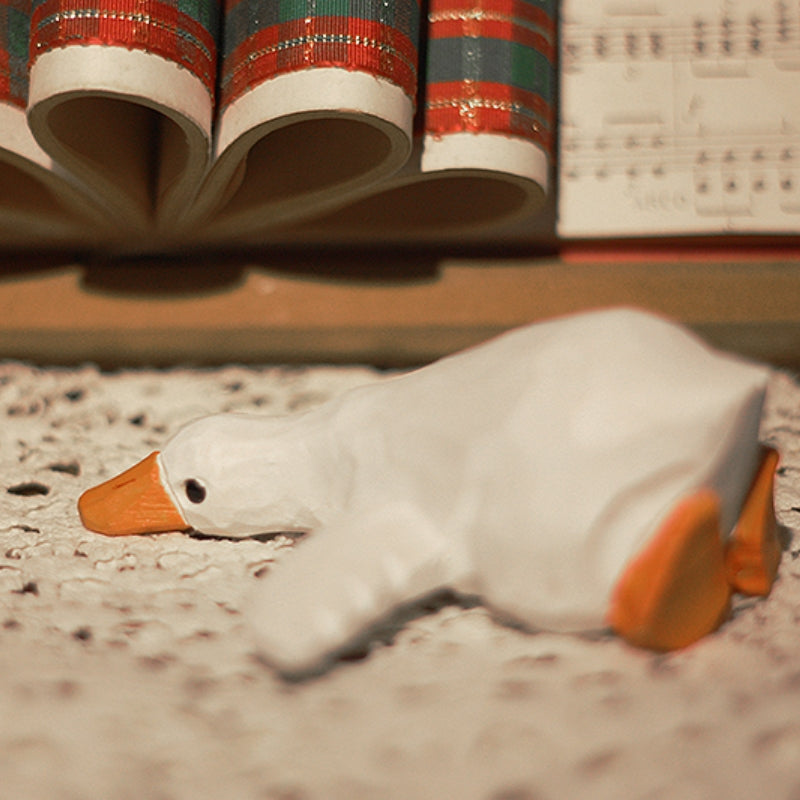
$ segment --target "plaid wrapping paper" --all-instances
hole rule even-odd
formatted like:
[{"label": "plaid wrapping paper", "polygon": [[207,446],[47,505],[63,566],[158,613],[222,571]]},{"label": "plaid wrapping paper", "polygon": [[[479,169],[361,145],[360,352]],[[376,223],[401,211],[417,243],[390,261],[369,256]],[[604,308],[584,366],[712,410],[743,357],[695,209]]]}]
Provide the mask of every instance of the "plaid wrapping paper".
[{"label": "plaid wrapping paper", "polygon": [[27,70],[30,6],[30,0],[0,0],[0,102],[5,102],[22,108],[26,107],[28,92],[28,75]]},{"label": "plaid wrapping paper", "polygon": [[[212,94],[217,90],[218,112],[254,87],[279,74],[314,67],[331,66],[360,70],[392,81],[421,106],[418,121],[425,132],[436,135],[464,131],[501,133],[531,139],[552,153],[554,115],[553,92],[556,0],[430,0],[427,16],[425,83],[417,87],[420,0],[226,0],[222,35],[218,0],[31,0],[8,0],[0,0],[0,100],[24,107],[27,95],[26,57],[31,64],[41,52],[75,44],[102,44],[154,52],[194,72]],[[218,48],[222,61],[216,86]]]},{"label": "plaid wrapping paper", "polygon": [[417,51],[420,11],[416,0],[227,0],[224,23],[223,58],[220,86],[220,111],[247,91],[276,75],[313,67],[339,67],[367,72],[395,83],[412,99],[416,96],[417,78]]},{"label": "plaid wrapping paper", "polygon": [[437,135],[459,132],[492,132],[522,137],[534,141],[552,155],[554,118],[555,0],[429,0],[427,62],[423,126],[425,133]]},{"label": "plaid wrapping paper", "polygon": [[219,8],[216,0],[33,0],[29,53],[31,62],[40,54],[63,46],[96,44],[122,47],[154,53],[185,67],[198,77],[213,97],[215,91]]}]

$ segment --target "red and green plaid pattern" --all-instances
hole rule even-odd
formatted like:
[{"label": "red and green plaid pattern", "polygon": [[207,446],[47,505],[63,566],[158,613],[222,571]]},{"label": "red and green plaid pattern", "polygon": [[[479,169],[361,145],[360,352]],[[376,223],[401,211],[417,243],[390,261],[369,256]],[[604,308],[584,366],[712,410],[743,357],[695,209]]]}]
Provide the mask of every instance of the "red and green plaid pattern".
[{"label": "red and green plaid pattern", "polygon": [[0,0],[0,102],[5,102],[24,108],[27,102],[28,88],[27,62],[30,8],[30,0]]},{"label": "red and green plaid pattern", "polygon": [[[423,130],[435,135],[461,131],[502,133],[531,139],[551,152],[554,111],[555,0],[431,0],[428,11],[425,85],[420,88]],[[393,82],[415,100],[417,96],[417,71],[420,18],[419,0],[226,0],[218,104],[221,110],[254,87],[276,75],[317,66],[360,70]],[[31,63],[43,52],[75,44],[114,45],[151,52],[178,63],[198,76],[212,95],[216,89],[219,0],[34,0],[29,14],[30,0],[0,0],[0,100],[25,106],[27,91],[26,52]]]},{"label": "red and green plaid pattern", "polygon": [[429,8],[426,87],[423,127],[426,133],[437,135],[459,132],[490,132],[523,137],[534,141],[551,153],[553,144],[554,106],[553,83],[555,48],[555,0],[431,0]]},{"label": "red and green plaid pattern", "polygon": [[415,0],[227,0],[224,28],[223,59],[220,90],[220,105],[223,109],[253,87],[276,75],[314,67],[338,67],[366,72],[393,82],[413,98],[416,94],[417,78],[417,44],[419,24],[419,8]]},{"label": "red and green plaid pattern", "polygon": [[215,90],[217,49],[216,42],[219,14],[217,0],[34,0],[31,23],[30,46],[31,61],[44,52],[69,45],[114,45],[156,54],[183,66],[201,79],[212,96]]}]

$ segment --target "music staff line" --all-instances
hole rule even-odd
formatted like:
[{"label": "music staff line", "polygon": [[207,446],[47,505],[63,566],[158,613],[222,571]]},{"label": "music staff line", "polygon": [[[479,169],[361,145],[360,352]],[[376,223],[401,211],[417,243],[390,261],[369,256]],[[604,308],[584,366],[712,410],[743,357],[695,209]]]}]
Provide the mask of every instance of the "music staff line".
[{"label": "music staff line", "polygon": [[767,22],[756,29],[745,23],[733,23],[730,27],[687,25],[655,25],[644,28],[591,26],[583,28],[574,24],[563,26],[562,58],[567,66],[576,65],[584,61],[630,61],[640,59],[649,60],[723,58],[774,58],[800,55],[800,19],[788,26]]},{"label": "music staff line", "polygon": [[574,161],[595,162],[621,161],[682,163],[700,167],[721,166],[731,168],[744,166],[766,168],[800,166],[800,137],[795,135],[763,133],[757,136],[736,134],[707,136],[666,134],[639,136],[635,134],[619,135],[600,134],[592,137],[579,137],[571,134],[568,124],[562,127],[562,152]]},{"label": "music staff line", "polygon": [[800,184],[800,178],[796,170],[786,170],[772,179],[762,171],[750,170],[733,170],[717,171],[694,167],[690,165],[685,168],[678,167],[674,164],[666,165],[655,165],[652,169],[646,170],[630,165],[615,165],[604,163],[588,169],[583,165],[568,164],[562,171],[563,176],[572,181],[584,178],[603,179],[615,176],[625,175],[630,179],[662,179],[681,174],[693,174],[698,191],[710,191],[712,186],[718,186],[731,194],[749,187],[752,192],[780,191],[785,193],[796,192]]},{"label": "music staff line", "polygon": [[730,194],[748,189],[755,193],[774,191],[793,194],[800,186],[800,158],[794,147],[789,144],[778,150],[766,150],[760,145],[747,149],[697,147],[688,141],[679,147],[638,148],[622,151],[609,148],[570,148],[568,140],[562,146],[562,173],[569,181],[584,178],[604,179],[612,176],[625,175],[631,180],[644,179],[668,180],[673,175],[692,173],[696,189],[700,193],[710,191],[715,185]]},{"label": "music staff line", "polygon": [[[634,193],[625,200],[626,204],[633,203],[641,211],[649,210],[661,213],[687,211],[704,218],[725,217],[756,218],[765,207],[771,208],[773,212],[796,217],[800,212],[800,181],[795,174],[782,176],[780,183],[773,183],[759,175],[746,180],[740,174],[712,175],[688,172],[678,174],[666,174],[663,179],[655,180],[650,176],[635,176],[643,179],[639,182],[633,181],[628,185]],[[568,169],[561,172],[563,180],[562,191],[571,184],[580,185],[583,178],[598,187],[609,181],[619,180],[621,173],[606,172],[586,174]]]}]

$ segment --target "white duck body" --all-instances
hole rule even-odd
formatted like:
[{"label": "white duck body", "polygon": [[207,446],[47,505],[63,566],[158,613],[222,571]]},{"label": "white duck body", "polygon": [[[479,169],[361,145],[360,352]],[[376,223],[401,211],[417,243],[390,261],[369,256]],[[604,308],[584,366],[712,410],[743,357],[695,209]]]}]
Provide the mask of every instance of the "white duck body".
[{"label": "white duck body", "polygon": [[[722,532],[732,530],[760,459],[758,429],[769,369],[715,352],[676,324],[633,310],[608,310],[567,317],[523,328],[414,372],[361,387],[302,415],[278,418],[225,414],[191,423],[166,446],[161,457],[163,476],[187,524],[201,531],[237,536],[269,531],[308,530],[311,534],[258,585],[249,613],[265,658],[287,673],[312,670],[395,607],[443,587],[479,596],[499,614],[532,628],[577,631],[603,628],[613,588],[627,565],[682,497],[702,486],[720,495]],[[189,502],[184,486],[195,479],[208,490],[202,503]]]}]

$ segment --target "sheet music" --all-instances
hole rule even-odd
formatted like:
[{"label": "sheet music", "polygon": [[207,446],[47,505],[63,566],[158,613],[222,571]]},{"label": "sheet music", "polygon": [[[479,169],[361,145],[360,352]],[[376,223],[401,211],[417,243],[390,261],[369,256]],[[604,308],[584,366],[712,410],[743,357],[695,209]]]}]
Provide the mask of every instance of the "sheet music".
[{"label": "sheet music", "polygon": [[736,232],[800,232],[800,3],[756,0],[563,0],[561,27],[561,87],[558,233],[565,237],[623,236]]}]

